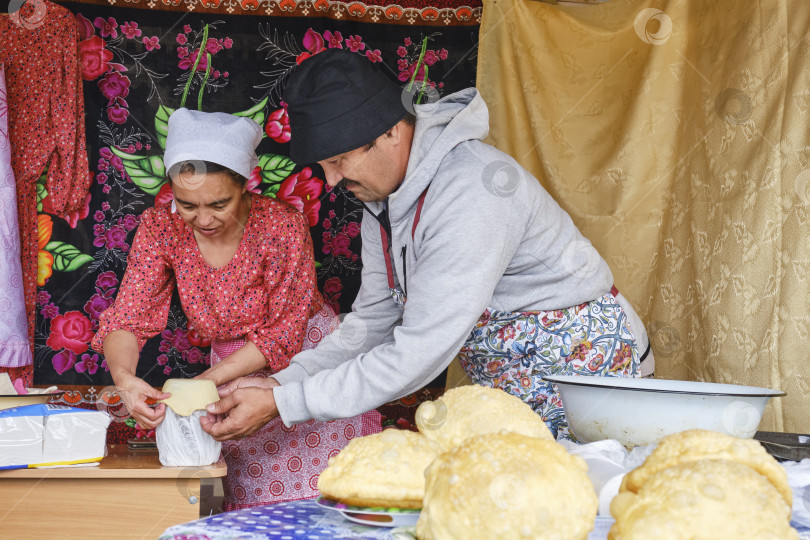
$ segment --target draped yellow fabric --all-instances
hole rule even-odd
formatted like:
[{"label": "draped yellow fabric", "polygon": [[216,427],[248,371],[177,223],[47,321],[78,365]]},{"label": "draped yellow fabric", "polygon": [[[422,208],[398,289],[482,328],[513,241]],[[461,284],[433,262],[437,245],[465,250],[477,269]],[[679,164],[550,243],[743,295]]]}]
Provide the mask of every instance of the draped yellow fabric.
[{"label": "draped yellow fabric", "polygon": [[810,192],[810,3],[805,0],[619,0],[588,6],[557,6],[532,0],[484,0],[477,84],[491,111],[490,142],[528,168],[570,215],[611,266],[617,287],[635,304],[650,333],[659,378],[724,382],[782,389],[788,396],[770,400],[760,430],[810,432],[810,238],[809,232]]}]

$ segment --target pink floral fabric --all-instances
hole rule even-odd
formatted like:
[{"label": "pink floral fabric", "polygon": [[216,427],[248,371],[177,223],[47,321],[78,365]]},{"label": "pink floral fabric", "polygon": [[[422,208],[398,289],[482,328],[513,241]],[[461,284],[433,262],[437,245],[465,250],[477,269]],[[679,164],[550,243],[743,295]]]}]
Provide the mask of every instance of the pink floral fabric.
[{"label": "pink floral fabric", "polygon": [[[475,61],[466,53],[477,28],[413,24],[389,25],[380,33],[379,26],[319,17],[257,17],[245,11],[241,16],[193,11],[179,23],[158,13],[167,6],[150,9],[116,3],[83,1],[57,5],[44,19],[44,25],[27,33],[32,36],[62,24],[60,5],[74,12],[75,29],[58,33],[63,44],[76,38],[77,82],[84,86],[87,148],[94,176],[89,193],[61,218],[45,177],[38,178],[37,198],[28,197],[29,208],[41,202],[40,251],[36,250],[35,222],[30,223],[32,244],[31,276],[41,287],[36,296],[36,384],[102,388],[112,383],[102,353],[85,347],[88,330],[98,331],[100,314],[111,307],[118,294],[143,211],[172,201],[161,160],[169,115],[179,107],[184,88],[189,85],[187,106],[207,111],[218,110],[249,117],[261,125],[266,135],[256,150],[261,162],[248,179],[248,190],[290,204],[304,215],[303,224],[309,225],[319,287],[338,311],[349,311],[359,288],[362,207],[347,191],[325,185],[320,169],[309,164],[292,162],[287,156],[291,136],[289,118],[282,96],[283,84],[300,55],[341,47],[378,65],[394,81],[418,62],[424,37],[428,38],[425,60],[433,64],[421,75],[441,95],[469,86],[475,79]],[[140,367],[147,383],[159,388],[167,377],[194,377],[206,369],[209,361],[206,330],[188,326],[185,309],[178,300],[171,302],[165,327],[143,347]],[[62,75],[56,68],[36,80],[56,87]],[[31,52],[3,46],[0,56]],[[61,59],[53,47],[50,59]],[[27,10],[38,2],[26,2]],[[37,274],[36,255],[41,258]]]},{"label": "pink floral fabric", "polygon": [[[224,484],[225,492],[224,510],[228,511],[243,508],[310,498],[318,496],[317,483],[318,477],[328,464],[329,458],[335,455],[352,439],[381,431],[381,415],[375,410],[352,418],[321,422],[313,420],[287,428],[278,416],[253,436],[237,441],[224,441],[222,449],[228,470]],[[338,320],[332,309],[325,305],[308,323],[303,350],[314,348],[321,339],[337,328]],[[227,342],[213,342],[211,358],[212,366],[244,345],[244,339]],[[252,375],[259,377],[272,376],[266,370]]]}]

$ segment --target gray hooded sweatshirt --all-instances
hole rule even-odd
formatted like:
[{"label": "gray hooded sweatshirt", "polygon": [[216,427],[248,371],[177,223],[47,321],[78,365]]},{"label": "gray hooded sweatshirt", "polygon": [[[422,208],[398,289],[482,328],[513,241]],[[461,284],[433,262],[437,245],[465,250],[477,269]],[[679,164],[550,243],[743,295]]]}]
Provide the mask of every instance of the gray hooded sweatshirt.
[{"label": "gray hooded sweatshirt", "polygon": [[[312,350],[301,352],[292,359],[290,366],[274,376],[282,384],[273,391],[281,418],[287,426],[311,419],[326,420],[357,415],[418,390],[441,373],[460,350],[478,319],[487,308],[510,312],[563,309],[596,299],[610,290],[614,280],[609,267],[567,215],[535,179],[510,156],[482,142],[488,133],[488,109],[476,88],[469,88],[427,105],[417,106],[417,119],[406,176],[399,188],[387,198],[391,232],[391,259],[397,285],[408,294],[404,310],[397,306],[390,293],[379,223],[374,215],[382,211],[385,203],[369,203],[362,219],[362,262],[361,288],[351,311],[338,329]],[[412,229],[418,198],[428,188],[417,229]]]}]

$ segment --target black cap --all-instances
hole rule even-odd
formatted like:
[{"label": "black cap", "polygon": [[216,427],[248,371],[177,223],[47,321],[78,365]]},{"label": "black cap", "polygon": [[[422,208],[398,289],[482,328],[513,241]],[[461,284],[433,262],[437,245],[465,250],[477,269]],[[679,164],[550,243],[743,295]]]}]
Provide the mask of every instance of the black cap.
[{"label": "black cap", "polygon": [[309,164],[350,151],[370,143],[390,129],[406,116],[407,111],[402,101],[402,89],[377,69],[369,59],[357,53],[335,48],[325,50],[303,61],[291,74],[284,89],[283,98],[288,105],[291,136],[290,158],[298,164]]}]

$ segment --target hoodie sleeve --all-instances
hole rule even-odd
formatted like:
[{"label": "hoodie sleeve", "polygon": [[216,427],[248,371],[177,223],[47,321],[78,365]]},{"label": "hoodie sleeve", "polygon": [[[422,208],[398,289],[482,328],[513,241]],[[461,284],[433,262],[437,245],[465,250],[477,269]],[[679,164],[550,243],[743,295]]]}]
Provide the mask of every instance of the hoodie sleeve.
[{"label": "hoodie sleeve", "polygon": [[[521,189],[507,196],[490,192],[481,180],[482,168],[468,165],[475,162],[475,156],[467,155],[467,165],[445,173],[454,176],[440,183],[435,181],[428,194],[415,238],[417,266],[408,276],[408,298],[401,324],[393,330],[393,340],[382,342],[368,352],[318,372],[309,378],[273,389],[282,420],[288,425],[314,418],[320,420],[354,416],[417,390],[441,373],[459,351],[477,320],[488,306],[497,285],[519,245],[530,209],[520,210]],[[384,290],[385,286],[378,275],[374,286]],[[462,179],[460,175],[478,177]]]},{"label": "hoodie sleeve", "polygon": [[358,355],[360,351],[371,349],[384,342],[391,341],[394,327],[400,323],[402,312],[396,305],[390,295],[387,285],[387,274],[381,247],[381,242],[378,222],[368,211],[364,211],[361,227],[362,241],[361,253],[363,264],[360,290],[352,307],[353,311],[347,315],[342,323],[334,332],[323,339],[315,349],[304,351],[293,357],[289,367],[274,375],[281,385],[285,385],[302,380],[325,369],[332,369]]}]

